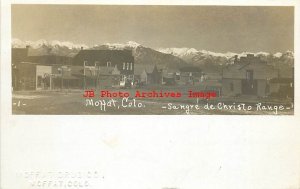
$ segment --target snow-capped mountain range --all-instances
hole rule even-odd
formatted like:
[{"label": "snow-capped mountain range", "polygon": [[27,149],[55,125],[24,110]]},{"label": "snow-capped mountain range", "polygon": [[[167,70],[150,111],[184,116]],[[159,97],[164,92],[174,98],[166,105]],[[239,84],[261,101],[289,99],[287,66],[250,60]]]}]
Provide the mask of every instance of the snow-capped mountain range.
[{"label": "snow-capped mountain range", "polygon": [[142,45],[138,43],[133,41],[128,41],[128,42],[123,44],[121,43],[106,43],[102,45],[93,45],[95,46],[91,47],[95,49],[102,46],[103,47],[107,47],[108,49],[115,50],[120,50],[128,48],[136,48]]},{"label": "snow-capped mountain range", "polygon": [[28,45],[30,46],[29,50],[30,54],[35,56],[38,55],[43,55],[47,54],[74,57],[80,50],[82,46],[84,50],[85,49],[103,49],[118,50],[127,49],[132,50],[133,55],[135,59],[135,64],[155,64],[159,65],[163,67],[175,68],[187,65],[181,58],[171,55],[162,53],[150,48],[145,47],[133,41],[130,41],[124,44],[120,43],[107,43],[99,45],[95,45],[91,47],[83,44],[75,44],[71,42],[65,42],[53,41],[39,40],[35,42],[31,41],[22,41],[18,39],[12,39],[12,48],[24,48]]},{"label": "snow-capped mountain range", "polygon": [[209,55],[214,56],[224,57],[229,58],[235,55],[236,54],[231,52],[223,53],[219,53],[203,50],[200,51],[194,48],[188,48],[184,47],[182,48],[160,48],[156,50],[158,51],[167,54],[173,54],[171,55],[177,56],[182,58],[196,55],[196,54],[200,53]]},{"label": "snow-capped mountain range", "polygon": [[12,47],[15,48],[25,48],[27,45],[34,49],[40,48],[44,46],[51,47],[64,47],[70,49],[80,49],[81,47],[86,48],[88,48],[88,46],[84,44],[75,44],[71,42],[67,41],[57,41],[59,40],[48,41],[44,39],[42,39],[35,41],[24,41],[17,39],[12,39]]},{"label": "snow-capped mountain range", "polygon": [[[235,56],[236,55],[238,55],[239,58],[247,55],[248,54],[253,54],[256,56],[269,56],[271,55],[275,57],[279,58],[284,54],[280,52],[278,52],[273,54],[265,52],[255,52],[257,53],[249,52],[236,53],[232,52],[220,53],[204,50],[198,50],[194,48],[188,48],[184,47],[182,48],[158,48],[157,51],[167,54],[171,54],[179,57],[185,59],[188,57],[192,57],[198,54],[206,55],[208,56],[223,57],[229,59]],[[292,51],[288,51],[291,56],[293,56],[293,52]]]},{"label": "snow-capped mountain range", "polygon": [[[59,40],[48,41],[44,39],[42,39],[35,41],[24,41],[17,39],[12,39],[12,47],[15,48],[24,48],[27,46],[29,46],[34,49],[37,49],[42,47],[45,46],[53,48],[58,47],[64,47],[70,49],[81,49],[81,47],[85,49],[89,49],[90,47],[84,44],[75,44],[71,42],[67,41],[57,41]],[[113,50],[121,50],[125,48],[135,48],[142,45],[133,41],[127,41],[129,42],[123,44],[121,43],[107,43],[99,45],[97,44],[92,47],[91,48],[96,48],[105,46],[107,48]]]},{"label": "snow-capped mountain range", "polygon": [[194,48],[160,48],[156,50],[163,53],[164,53],[173,55],[178,57],[192,65],[216,65],[233,64],[236,54],[238,58],[247,56],[247,54],[254,54],[254,56],[259,57],[263,60],[269,62],[270,64],[277,65],[283,63],[284,65],[293,66],[294,62],[294,54],[292,51],[280,52],[274,53],[274,54],[266,52],[247,52],[237,53],[231,52],[221,53],[213,52],[205,50],[198,50]]},{"label": "snow-capped mountain range", "polygon": [[[88,49],[109,49],[114,50],[129,49],[133,51],[133,54],[137,63],[146,64],[151,63],[172,65],[172,62],[179,65],[182,64],[190,64],[194,65],[213,64],[219,65],[228,64],[232,64],[236,54],[239,57],[245,56],[251,52],[236,53],[232,52],[221,53],[204,50],[198,50],[194,48],[162,48],[154,49],[142,46],[142,45],[136,42],[132,41],[125,43],[108,43],[97,45],[90,47],[84,44],[75,44],[71,42],[54,40],[55,41],[48,41],[43,39],[36,41],[24,41],[17,39],[12,39],[12,48],[23,48],[29,45],[32,50],[37,52],[41,49],[50,49],[52,54],[62,55],[67,56],[74,56],[81,48]],[[273,54],[265,52],[257,52],[252,54],[268,61],[272,61],[274,62],[279,61],[287,63],[289,65],[293,64],[294,54],[292,51],[287,51],[285,52],[278,52]]]}]

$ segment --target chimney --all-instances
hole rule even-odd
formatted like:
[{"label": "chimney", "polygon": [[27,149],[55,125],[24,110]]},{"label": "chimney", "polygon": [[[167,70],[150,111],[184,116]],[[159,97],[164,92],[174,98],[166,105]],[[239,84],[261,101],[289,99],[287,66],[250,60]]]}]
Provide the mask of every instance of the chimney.
[{"label": "chimney", "polygon": [[52,50],[52,48],[48,48],[47,51],[49,54]]},{"label": "chimney", "polygon": [[26,45],[26,56],[28,56],[28,54],[30,46],[28,45]]},{"label": "chimney", "polygon": [[238,61],[238,55],[235,55],[234,58],[234,63],[237,63]]},{"label": "chimney", "polygon": [[83,47],[81,45],[81,50],[83,50]]},{"label": "chimney", "polygon": [[247,54],[247,58],[253,58],[254,56],[254,54]]}]

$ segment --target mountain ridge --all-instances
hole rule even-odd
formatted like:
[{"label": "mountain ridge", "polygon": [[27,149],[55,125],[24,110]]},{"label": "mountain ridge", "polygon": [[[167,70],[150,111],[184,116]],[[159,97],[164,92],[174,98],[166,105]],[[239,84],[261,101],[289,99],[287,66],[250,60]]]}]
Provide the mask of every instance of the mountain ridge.
[{"label": "mountain ridge", "polygon": [[294,60],[294,51],[278,52],[273,54],[266,52],[258,52],[254,53],[248,52],[237,53],[231,52],[221,53],[204,50],[198,50],[194,48],[189,48],[185,47],[181,48],[162,48],[154,49],[149,47],[145,47],[142,45],[134,41],[129,41],[125,43],[107,43],[95,45],[91,47],[84,44],[75,44],[71,42],[67,41],[59,41],[57,40],[49,41],[42,39],[35,41],[22,41],[16,38],[12,40],[12,48],[23,48],[29,45],[32,50],[37,54],[45,49],[46,52],[50,52],[52,54],[64,56],[73,56],[80,51],[81,48],[86,49],[101,49],[118,50],[127,49],[132,50],[133,54],[135,58],[135,62],[139,64],[157,64],[162,66],[175,67],[180,67],[188,65],[192,65],[196,66],[207,65],[219,66],[233,63],[234,57],[236,55],[240,58],[250,53],[266,61],[271,62],[274,64],[280,64],[281,61],[286,65],[293,66]]}]

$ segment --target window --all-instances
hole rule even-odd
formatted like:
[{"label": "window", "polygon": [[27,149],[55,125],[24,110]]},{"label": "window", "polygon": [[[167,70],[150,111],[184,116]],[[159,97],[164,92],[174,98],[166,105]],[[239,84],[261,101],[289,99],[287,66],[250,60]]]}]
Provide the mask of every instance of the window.
[{"label": "window", "polygon": [[253,79],[253,70],[247,70],[246,73],[246,80],[248,81],[252,81]]},{"label": "window", "polygon": [[130,63],[130,70],[133,70],[133,65],[132,64],[134,63]]},{"label": "window", "polygon": [[129,70],[129,63],[127,63],[127,70]]},{"label": "window", "polygon": [[111,62],[109,60],[107,63],[107,67],[111,67]]},{"label": "window", "polygon": [[132,75],[128,75],[128,80],[132,80]]},{"label": "window", "polygon": [[84,66],[87,66],[88,61],[84,61]]},{"label": "window", "polygon": [[270,85],[268,83],[266,86],[266,93],[269,93],[270,91]]},{"label": "window", "polygon": [[121,81],[125,82],[126,78],[126,76],[124,75],[121,76]]},{"label": "window", "polygon": [[37,87],[42,87],[42,80],[43,80],[42,76],[38,76],[37,79]]},{"label": "window", "polygon": [[234,87],[233,83],[230,83],[230,91],[234,91]]},{"label": "window", "polygon": [[125,70],[125,64],[127,63],[123,62],[123,70]]}]

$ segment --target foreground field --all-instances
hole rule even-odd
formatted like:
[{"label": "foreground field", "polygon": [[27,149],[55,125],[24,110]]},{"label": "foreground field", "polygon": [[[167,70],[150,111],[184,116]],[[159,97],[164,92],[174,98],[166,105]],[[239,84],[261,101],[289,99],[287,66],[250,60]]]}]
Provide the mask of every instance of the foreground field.
[{"label": "foreground field", "polygon": [[[293,115],[293,104],[288,102],[282,103],[279,101],[270,101],[258,99],[244,98],[235,99],[229,98],[217,98],[208,100],[202,99],[173,98],[175,99],[166,98],[101,98],[97,95],[93,98],[83,98],[84,91],[21,91],[17,92],[13,92],[12,107],[12,114],[51,115],[182,115],[186,114],[197,115],[209,115],[220,114],[243,115],[255,114],[264,115]],[[130,93],[134,93],[133,89]]]}]

